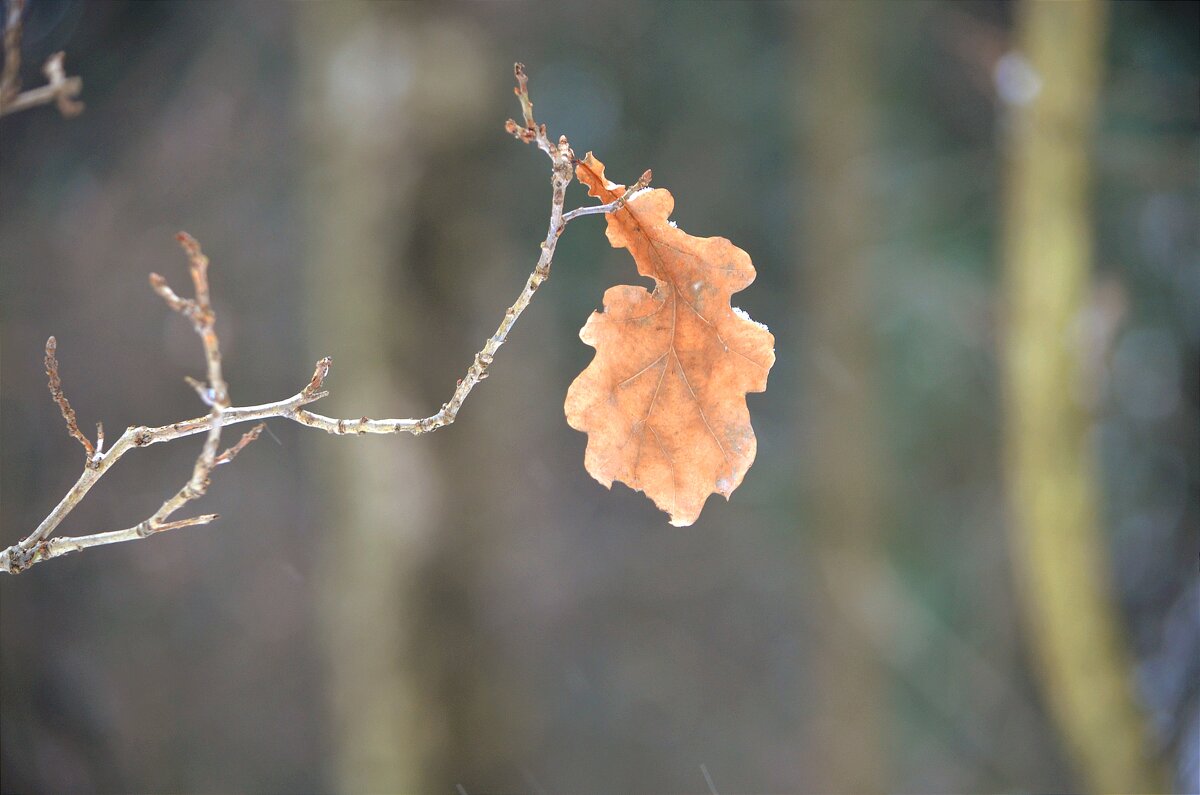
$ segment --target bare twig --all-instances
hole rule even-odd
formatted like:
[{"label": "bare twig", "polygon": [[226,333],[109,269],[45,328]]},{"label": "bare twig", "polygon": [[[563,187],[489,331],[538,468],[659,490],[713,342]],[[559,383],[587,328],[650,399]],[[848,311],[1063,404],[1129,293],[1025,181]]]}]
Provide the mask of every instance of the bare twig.
[{"label": "bare twig", "polygon": [[4,44],[5,54],[3,70],[0,74],[0,108],[7,106],[11,99],[15,98],[19,91],[20,44],[22,32],[22,17],[25,0],[7,0],[5,7],[5,17]]},{"label": "bare twig", "polygon": [[[267,418],[282,418],[338,435],[411,433],[416,436],[452,424],[468,395],[486,376],[495,355],[541,285],[548,279],[559,236],[572,217],[617,211],[651,180],[649,171],[617,201],[564,213],[565,192],[573,177],[574,155],[565,136],[552,143],[544,126],[534,120],[524,67],[517,63],[514,71],[525,124],[508,121],[506,127],[519,140],[535,144],[550,157],[552,196],[549,227],[533,270],[514,303],[508,308],[494,334],[487,339],[449,399],[436,414],[420,419],[337,419],[310,412],[305,407],[329,394],[323,389],[332,365],[329,357],[318,360],[309,383],[289,399],[258,405],[233,408],[223,376],[207,276],[208,262],[196,241],[184,232],[177,236],[189,259],[196,298],[180,297],[158,273],[150,276],[150,285],[169,307],[191,321],[203,344],[207,367],[207,381],[189,380],[211,411],[203,416],[158,427],[128,427],[107,452],[92,448],[79,431],[58,383],[53,337],[47,347],[47,372],[51,374],[51,391],[67,419],[69,429],[89,450],[89,464],[71,489],[28,537],[0,552],[0,572],[18,573],[37,563],[85,548],[139,539],[173,529],[212,522],[218,518],[214,513],[168,522],[173,513],[205,493],[215,466],[229,462],[259,435]],[[188,481],[148,519],[127,529],[74,537],[50,538],[61,523],[105,473],[128,451],[201,433],[208,435]],[[217,454],[222,427],[259,420],[259,424],[225,452]]]},{"label": "bare twig", "polygon": [[506,121],[506,130],[520,140],[526,143],[535,143],[554,160],[556,152],[550,144],[544,124],[538,126],[533,115],[533,105],[528,92],[528,80],[523,63],[516,63],[514,67],[514,73],[518,84],[514,89],[514,93],[520,101],[524,122],[523,126],[511,119]]},{"label": "bare twig", "polygon": [[6,0],[4,44],[5,54],[3,70],[0,74],[0,116],[14,113],[44,104],[55,103],[61,115],[68,118],[81,114],[85,105],[76,99],[82,89],[82,80],[77,76],[67,77],[63,63],[65,53],[57,52],[49,57],[42,68],[49,84],[19,93],[20,48],[22,29],[22,15],[26,0]]},{"label": "bare twig", "polygon": [[221,465],[231,462],[244,448],[257,439],[265,428],[265,422],[261,422],[245,433],[237,443],[216,457],[215,461],[215,465]]},{"label": "bare twig", "polygon": [[[176,236],[188,256],[196,298],[178,303],[167,298],[168,305],[192,321],[194,329],[202,341],[207,365],[207,402],[211,407],[209,427],[204,446],[194,465],[191,478],[147,520],[152,531],[158,531],[169,517],[190,501],[206,494],[212,469],[216,466],[222,423],[222,414],[229,406],[228,388],[223,378],[219,343],[215,330],[215,314],[212,309],[207,279],[208,258],[203,255],[198,244],[191,236],[181,232]],[[160,276],[161,292],[175,296]],[[243,439],[236,447],[239,451],[249,440]]]},{"label": "bare twig", "polygon": [[30,107],[42,101],[35,92],[44,91],[52,95],[61,115],[66,118],[75,117],[82,113],[85,106],[77,98],[82,89],[82,80],[79,76],[66,77],[64,63],[65,53],[60,51],[50,56],[43,67],[43,72],[49,82],[48,86],[25,93],[30,95],[27,100],[28,104],[23,106],[18,105],[23,96],[17,98],[13,110],[19,110],[23,107]]},{"label": "bare twig", "polygon": [[56,356],[57,341],[52,337],[47,341],[45,364],[52,397],[62,412],[70,433],[83,444],[88,455],[84,473],[61,502],[29,537],[0,553],[0,571],[17,572],[35,563],[87,547],[132,540],[176,528],[211,522],[218,517],[214,514],[173,521],[168,519],[186,504],[206,493],[214,466],[232,459],[259,434],[261,426],[244,435],[238,443],[218,456],[223,413],[229,406],[228,389],[222,374],[220,350],[207,280],[207,260],[194,239],[181,232],[179,240],[189,258],[196,299],[180,299],[161,277],[152,277],[152,283],[168,305],[191,320],[204,348],[207,367],[207,385],[201,391],[211,409],[204,426],[208,435],[187,482],[150,517],[132,528],[74,538],[49,538],[62,520],[79,502],[95,482],[130,448],[147,444],[146,429],[129,428],[107,453],[103,453],[103,431],[98,427],[98,443],[95,449],[79,430],[74,412],[62,391]]},{"label": "bare twig", "polygon": [[[29,565],[91,547],[142,539],[154,534],[184,527],[207,524],[220,518],[218,514],[205,514],[194,517],[163,523],[152,527],[148,520],[126,529],[75,537],[62,537],[50,538],[36,547],[29,559]],[[22,570],[13,568],[13,573]]]},{"label": "bare twig", "polygon": [[[57,344],[55,336],[50,336],[46,343],[44,365],[48,380],[48,387],[53,401],[57,404],[66,423],[69,434],[78,441],[85,449],[87,466],[94,466],[95,449],[90,441],[79,429],[75,413],[63,391],[59,373],[59,366],[56,356]],[[103,438],[102,426],[98,426],[98,442],[102,448]]]},{"label": "bare twig", "polygon": [[517,299],[506,312],[496,331],[476,355],[465,376],[459,380],[449,401],[434,415],[421,419],[334,419],[306,411],[299,412],[292,418],[303,424],[335,434],[387,434],[401,432],[421,434],[453,423],[461,406],[474,387],[487,377],[487,371],[496,353],[540,286],[548,279],[558,239],[567,222],[563,212],[566,189],[573,177],[572,166],[574,155],[565,136],[560,136],[558,143],[551,143],[545,125],[535,121],[528,93],[528,80],[523,65],[519,63],[513,67],[518,84],[514,91],[521,103],[525,124],[521,126],[510,118],[506,123],[506,130],[523,142],[534,143],[549,156],[552,162],[552,202],[549,228],[534,269]]},{"label": "bare twig", "polygon": [[652,178],[652,170],[646,170],[635,184],[626,189],[624,193],[614,201],[600,205],[586,206],[577,208],[564,214],[563,218],[564,222],[568,222],[578,217],[590,215],[614,213],[620,210],[627,203],[647,188]]}]

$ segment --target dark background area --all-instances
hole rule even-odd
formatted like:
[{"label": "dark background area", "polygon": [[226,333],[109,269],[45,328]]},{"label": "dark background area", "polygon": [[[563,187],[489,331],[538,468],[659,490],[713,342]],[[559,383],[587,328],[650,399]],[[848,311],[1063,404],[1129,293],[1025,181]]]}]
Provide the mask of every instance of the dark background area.
[{"label": "dark background area", "polygon": [[[731,501],[712,499],[694,528],[674,529],[646,498],[620,485],[607,492],[583,471],[584,440],[561,416],[566,387],[593,355],[576,334],[609,285],[636,282],[629,255],[608,247],[600,217],[574,221],[560,243],[553,272],[453,426],[424,437],[335,438],[279,420],[215,480],[196,512],[220,512],[219,523],[62,558],[0,583],[0,786],[5,792],[346,791],[801,792],[845,785],[822,745],[851,721],[859,741],[850,751],[890,792],[1067,791],[1080,781],[1046,706],[1025,635],[1004,504],[999,300],[1005,106],[997,95],[997,64],[1012,47],[1014,6],[1001,3],[869,3],[870,147],[831,184],[813,172],[825,118],[816,50],[830,14],[808,3],[314,4],[271,2],[29,2],[22,81],[40,85],[39,65],[57,49],[84,83],[85,114],[65,121],[50,106],[0,118],[0,545],[25,537],[78,477],[80,457],[44,387],[43,343],[56,334],[64,383],[84,428],[166,424],[204,411],[182,378],[204,372],[196,335],[146,287],[150,270],[183,289],[188,276],[173,233],[189,230],[208,253],[227,378],[236,405],[274,401],[299,391],[319,355],[335,358],[322,414],[423,417],[437,410],[524,283],[545,234],[549,197],[546,157],[506,136],[514,60],[527,63],[537,118],[606,162],[610,179],[631,183],[646,167],[676,197],[675,221],[692,235],[723,235],[751,253],[759,278],[733,301],[774,331],[778,357],[766,394],[749,396],[759,457]],[[1119,2],[1110,7],[1093,167],[1095,370],[1078,398],[1091,412],[1115,611],[1135,660],[1130,683],[1177,790],[1197,789],[1200,737],[1200,433],[1200,5]],[[842,569],[822,556],[839,531],[825,476],[819,379],[849,384],[875,418],[862,499],[877,507],[868,568]],[[874,352],[869,362],[840,362],[808,324],[815,287],[840,261],[813,261],[813,220],[837,211],[848,183],[874,208],[854,234],[867,311],[847,307]],[[129,526],[146,517],[188,477],[199,438],[129,454],[62,526],[68,536]],[[862,695],[850,716],[828,696]],[[592,202],[573,185],[567,207]]]}]

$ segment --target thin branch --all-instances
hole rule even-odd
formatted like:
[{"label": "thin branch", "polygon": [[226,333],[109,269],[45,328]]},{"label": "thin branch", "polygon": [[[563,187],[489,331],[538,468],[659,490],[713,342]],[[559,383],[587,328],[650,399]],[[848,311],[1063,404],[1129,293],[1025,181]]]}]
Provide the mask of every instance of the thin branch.
[{"label": "thin branch", "polygon": [[152,527],[148,520],[126,529],[75,537],[61,537],[51,538],[37,545],[30,556],[30,564],[55,558],[91,547],[142,539],[154,534],[184,527],[207,524],[220,518],[218,514],[205,514],[198,516],[165,523]]},{"label": "thin branch", "polygon": [[652,170],[646,170],[635,184],[626,189],[624,193],[614,201],[605,204],[580,207],[564,214],[563,218],[564,224],[578,217],[599,214],[616,213],[629,201],[637,197],[641,192],[647,188],[652,178]]},{"label": "thin branch", "polygon": [[[177,237],[188,256],[196,297],[180,297],[159,274],[150,274],[150,285],[169,307],[189,320],[202,342],[207,366],[207,381],[189,380],[211,411],[203,416],[158,427],[128,427],[107,452],[94,448],[79,434],[89,453],[89,464],[71,489],[28,537],[0,552],[0,572],[18,573],[33,565],[81,549],[143,538],[176,528],[213,522],[215,513],[176,521],[167,521],[182,506],[206,493],[213,467],[232,461],[263,430],[262,420],[280,418],[338,435],[411,433],[416,436],[452,424],[472,389],[487,377],[489,365],[539,288],[549,277],[558,239],[569,220],[584,215],[617,211],[650,181],[649,171],[619,199],[611,203],[563,213],[566,189],[573,178],[574,155],[565,136],[552,143],[543,124],[535,122],[523,65],[517,64],[513,70],[517,80],[516,94],[521,103],[525,125],[509,120],[506,127],[520,141],[535,144],[550,157],[552,197],[549,226],[534,268],[513,304],[507,309],[494,334],[487,339],[448,400],[435,414],[419,419],[338,419],[310,412],[305,407],[329,394],[323,389],[332,364],[328,356],[317,362],[310,381],[292,397],[271,403],[241,407],[231,407],[227,385],[224,380],[207,275],[209,262],[196,241],[184,232]],[[125,453],[135,449],[203,433],[208,435],[188,481],[149,518],[131,528],[75,537],[50,537],[96,483]],[[239,442],[218,455],[220,433],[224,427],[254,420],[260,424],[242,436]],[[47,369],[56,403],[61,395],[51,341],[47,348]],[[78,431],[64,396],[59,404],[75,436]]]},{"label": "thin branch", "polygon": [[[148,521],[152,530],[161,527],[169,517],[188,502],[205,494],[209,485],[211,471],[216,465],[222,422],[222,413],[229,405],[228,388],[223,378],[221,357],[218,338],[215,331],[215,314],[212,309],[207,279],[208,258],[203,255],[197,242],[187,234],[181,232],[176,236],[188,256],[196,295],[195,299],[180,303],[167,300],[168,305],[190,319],[203,345],[207,367],[208,391],[208,402],[211,407],[209,427],[204,446],[193,467],[192,476],[176,494],[164,502]],[[170,293],[170,288],[161,280],[162,291]]]},{"label": "thin branch", "polygon": [[22,31],[22,17],[25,0],[7,0],[5,8],[6,12],[5,17],[4,44],[5,54],[3,70],[0,74],[0,108],[7,106],[10,100],[16,97],[19,91],[20,46]]},{"label": "thin branch", "polygon": [[58,525],[82,499],[98,479],[130,448],[147,444],[144,429],[129,428],[106,454],[102,453],[104,432],[98,425],[98,445],[95,449],[78,428],[75,414],[62,391],[56,356],[56,341],[53,336],[47,341],[45,363],[51,394],[66,420],[69,432],[85,446],[88,456],[83,474],[59,504],[31,535],[0,553],[0,571],[18,572],[37,562],[87,547],[130,540],[185,526],[214,521],[216,514],[186,520],[168,521],[183,505],[207,493],[212,470],[220,460],[230,460],[258,435],[258,430],[252,431],[219,457],[217,453],[222,425],[222,414],[229,405],[228,389],[222,375],[220,351],[207,281],[207,261],[194,239],[181,233],[178,238],[189,258],[197,299],[179,299],[161,277],[151,281],[169,306],[189,318],[203,345],[207,367],[207,401],[212,409],[206,420],[207,437],[188,481],[151,516],[133,528],[75,538],[48,539]]},{"label": "thin branch", "polygon": [[47,85],[19,93],[20,46],[22,31],[22,15],[26,0],[6,0],[4,44],[5,54],[3,70],[0,74],[0,116],[14,113],[44,104],[55,103],[61,115],[68,118],[79,115],[84,110],[84,104],[76,100],[82,89],[82,79],[76,76],[66,77],[64,65],[64,53],[59,52],[49,56],[42,69],[48,81]]},{"label": "thin branch", "polygon": [[[536,143],[555,163],[559,154],[558,149],[551,144],[544,124],[539,125],[535,120],[533,114],[533,105],[528,92],[528,79],[523,63],[515,63],[514,72],[517,82],[514,92],[520,102],[524,121],[523,126],[511,119],[506,121],[506,130],[515,137],[525,143]],[[565,142],[565,137],[560,139],[560,143]]]},{"label": "thin branch", "polygon": [[[75,412],[71,406],[63,390],[59,373],[59,367],[56,355],[57,344],[55,336],[50,336],[46,342],[44,364],[48,380],[48,386],[52,399],[59,408],[67,426],[68,433],[80,443],[85,449],[87,465],[93,467],[96,450],[88,439],[79,429]],[[101,447],[103,443],[102,425],[98,429],[98,440]]]},{"label": "thin branch", "polygon": [[47,92],[52,95],[60,113],[65,119],[81,115],[86,105],[77,99],[82,89],[82,79],[77,76],[66,77],[64,63],[65,53],[60,51],[50,56],[43,67],[43,72],[49,82],[48,86],[26,92],[29,96],[25,105],[19,104],[23,97],[18,97],[12,109],[13,112],[50,100],[41,100],[37,92]]},{"label": "thin branch", "polygon": [[566,190],[572,179],[574,155],[565,136],[561,136],[556,144],[550,142],[545,124],[538,124],[533,116],[533,104],[528,95],[528,79],[522,64],[518,63],[513,67],[517,83],[514,92],[521,103],[525,123],[523,127],[509,118],[505,128],[518,139],[526,143],[534,143],[549,156],[552,162],[552,201],[549,227],[534,269],[516,300],[507,310],[497,329],[476,355],[465,376],[459,380],[451,397],[436,414],[422,419],[335,419],[306,411],[298,412],[292,419],[310,427],[319,428],[333,434],[387,434],[405,432],[417,435],[438,429],[454,422],[463,403],[476,385],[484,379],[497,351],[505,342],[509,333],[540,287],[549,277],[558,239],[566,223],[563,210]]},{"label": "thin branch", "polygon": [[257,439],[265,428],[265,422],[261,422],[249,431],[245,433],[237,443],[216,457],[215,461],[215,465],[220,465],[232,462],[234,459],[244,448]]}]

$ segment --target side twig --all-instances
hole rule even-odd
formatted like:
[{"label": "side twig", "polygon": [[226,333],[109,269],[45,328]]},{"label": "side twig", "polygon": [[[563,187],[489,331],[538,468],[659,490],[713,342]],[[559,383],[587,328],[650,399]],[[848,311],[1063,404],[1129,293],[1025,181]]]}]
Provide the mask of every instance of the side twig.
[{"label": "side twig", "polygon": [[55,103],[62,116],[69,118],[79,115],[84,110],[84,104],[77,99],[82,89],[82,79],[76,76],[68,77],[65,72],[63,51],[50,55],[43,67],[43,72],[48,81],[47,85],[19,93],[20,46],[22,33],[22,16],[26,0],[5,0],[4,65],[0,77],[0,117],[44,104]]},{"label": "side twig", "polygon": [[[177,236],[188,257],[195,298],[180,297],[158,273],[150,276],[151,287],[170,308],[189,320],[202,342],[207,366],[207,380],[188,380],[211,411],[203,416],[158,427],[131,426],[104,452],[102,428],[94,448],[81,432],[61,387],[54,337],[47,342],[46,365],[51,394],[62,412],[71,435],[83,444],[88,455],[87,465],[75,484],[29,536],[0,552],[0,572],[18,573],[37,563],[86,548],[139,539],[177,528],[210,523],[218,518],[215,513],[171,521],[177,510],[206,493],[214,467],[231,461],[262,432],[264,419],[282,418],[336,435],[411,433],[417,435],[451,425],[473,388],[487,377],[489,365],[539,288],[549,277],[557,243],[567,223],[577,217],[617,211],[650,181],[649,170],[615,202],[563,212],[566,190],[573,177],[574,154],[565,136],[552,143],[543,124],[535,122],[524,67],[517,63],[515,71],[524,124],[509,120],[505,128],[520,141],[535,144],[550,158],[552,196],[549,226],[533,270],[513,304],[507,309],[494,334],[487,339],[449,398],[434,415],[418,419],[338,419],[310,412],[305,407],[329,394],[323,388],[331,367],[330,357],[318,361],[308,384],[292,397],[271,403],[241,407],[232,407],[223,374],[208,281],[208,260],[194,239],[183,232]],[[208,434],[188,481],[149,518],[129,528],[74,537],[52,537],[57,528],[97,482],[127,451],[202,433]],[[226,426],[255,421],[259,423],[230,448],[218,454],[221,430]]]},{"label": "side twig", "polygon": [[[57,404],[67,426],[68,433],[82,445],[86,454],[86,466],[94,466],[96,450],[90,441],[79,429],[75,413],[63,391],[59,371],[59,365],[56,357],[57,343],[55,336],[50,336],[46,343],[44,365],[48,380],[48,387],[53,401]],[[102,448],[102,434],[99,430],[102,426],[98,426],[98,442]]]},{"label": "side twig", "polygon": [[649,186],[653,173],[648,168],[635,184],[627,188],[623,194],[615,200],[606,204],[580,207],[565,213],[563,219],[565,223],[578,217],[590,215],[614,213],[620,210],[626,203],[634,198]]},{"label": "side twig", "polygon": [[223,414],[229,406],[228,389],[222,375],[221,358],[207,279],[208,261],[193,238],[181,233],[179,239],[189,257],[196,299],[180,299],[160,276],[151,275],[152,284],[169,306],[191,320],[204,348],[207,367],[207,382],[203,391],[212,410],[203,423],[208,435],[188,481],[151,516],[131,528],[79,537],[49,538],[60,522],[82,499],[98,479],[130,448],[147,444],[145,429],[129,428],[107,453],[103,453],[103,431],[99,427],[96,447],[79,431],[75,414],[62,390],[55,337],[47,341],[45,363],[51,397],[60,408],[70,434],[84,446],[87,456],[84,473],[62,501],[29,537],[0,553],[0,571],[18,572],[37,562],[89,547],[137,539],[176,528],[208,523],[218,518],[214,513],[178,520],[169,519],[185,505],[206,493],[212,471],[218,464],[230,461],[261,433],[261,425],[244,435],[237,444],[218,455]]}]

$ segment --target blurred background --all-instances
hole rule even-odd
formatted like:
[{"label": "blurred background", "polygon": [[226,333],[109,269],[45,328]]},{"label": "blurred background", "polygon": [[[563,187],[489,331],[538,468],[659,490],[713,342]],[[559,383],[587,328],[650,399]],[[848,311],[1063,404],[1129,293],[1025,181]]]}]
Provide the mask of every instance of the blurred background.
[{"label": "blurred background", "polygon": [[[546,157],[506,136],[516,59],[527,63],[538,121],[605,160],[610,178],[630,183],[646,168],[675,195],[678,225],[695,235],[725,235],[752,254],[759,279],[733,301],[776,333],[778,359],[765,394],[749,396],[759,458],[729,503],[714,498],[693,528],[673,529],[647,499],[618,484],[608,493],[583,471],[584,439],[561,416],[566,387],[593,355],[576,334],[609,285],[639,282],[627,253],[609,248],[598,216],[574,222],[561,241],[553,272],[453,426],[426,437],[335,438],[282,421],[216,476],[198,512],[219,511],[219,523],[64,558],[0,582],[0,785],[4,792],[770,792],[1195,791],[1200,788],[1200,438],[1200,6],[1194,3],[1026,3],[478,3],[28,2],[22,83],[41,85],[40,64],[57,49],[84,83],[84,115],[65,121],[50,105],[0,119],[1,545],[23,538],[73,484],[82,462],[44,386],[43,343],[56,334],[64,383],[84,428],[166,423],[204,412],[182,377],[204,373],[198,339],[146,286],[148,271],[188,284],[176,230],[195,234],[208,254],[227,376],[235,405],[273,401],[298,392],[320,355],[335,359],[323,414],[422,417],[438,409],[528,277],[546,229],[550,196]],[[61,527],[67,536],[126,527],[148,516],[189,474],[199,438],[130,454]],[[567,207],[591,201],[574,185]]]}]

